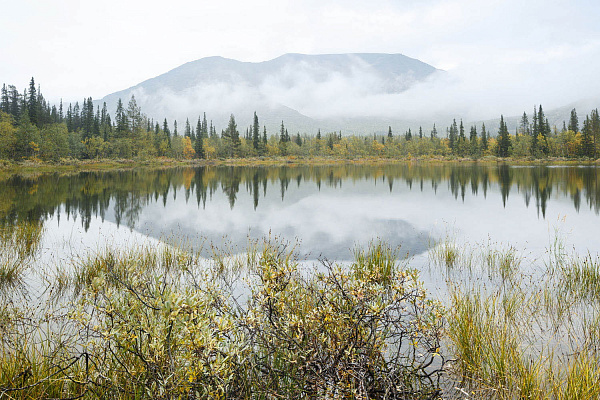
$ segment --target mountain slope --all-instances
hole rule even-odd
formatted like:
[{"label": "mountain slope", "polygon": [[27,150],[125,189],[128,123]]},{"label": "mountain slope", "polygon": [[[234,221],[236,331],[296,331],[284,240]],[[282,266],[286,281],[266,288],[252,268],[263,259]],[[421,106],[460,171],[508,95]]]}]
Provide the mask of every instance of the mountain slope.
[{"label": "mountain slope", "polygon": [[[120,97],[126,106],[133,94],[145,114],[158,121],[166,118],[170,121],[177,119],[181,127],[187,117],[193,125],[201,113],[206,112],[208,118],[213,120],[218,129],[224,127],[231,113],[235,115],[240,127],[250,123],[254,110],[259,116],[260,121],[270,132],[277,131],[282,119],[292,132],[310,132],[319,128],[326,130],[344,129],[336,121],[351,118],[356,131],[373,126],[373,116],[366,109],[362,114],[339,105],[339,98],[348,101],[354,99],[363,100],[369,97],[403,92],[417,83],[427,79],[439,71],[430,65],[400,54],[382,54],[359,53],[318,55],[286,54],[272,60],[256,63],[244,62],[218,57],[209,57],[187,63],[164,74],[148,80],[128,89],[108,95],[96,103],[106,102],[112,114]],[[381,121],[387,123],[397,118],[387,118]]]}]

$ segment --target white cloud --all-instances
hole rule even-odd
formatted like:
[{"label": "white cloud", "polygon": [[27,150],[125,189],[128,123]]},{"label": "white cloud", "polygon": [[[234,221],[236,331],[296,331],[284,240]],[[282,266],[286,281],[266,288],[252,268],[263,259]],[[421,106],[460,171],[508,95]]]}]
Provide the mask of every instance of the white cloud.
[{"label": "white cloud", "polygon": [[[57,4],[39,0],[29,0],[6,4],[0,17],[0,52],[3,56],[0,72],[3,81],[23,88],[33,75],[48,99],[78,99],[91,95],[96,98],[134,85],[189,61],[207,56],[217,55],[249,61],[263,61],[288,52],[319,53],[370,52],[402,53],[448,70],[454,78],[444,90],[425,87],[424,95],[411,90],[406,96],[373,97],[364,94],[364,83],[332,77],[323,87],[305,81],[317,98],[332,104],[332,110],[372,107],[381,110],[414,109],[431,104],[430,109],[453,107],[471,114],[483,113],[495,107],[521,108],[521,103],[555,103],[597,93],[595,70],[600,61],[598,46],[600,3],[592,0],[506,1],[447,0],[403,1],[380,0],[369,2],[354,0],[305,1],[229,0],[218,2],[182,0],[162,1],[121,1],[85,2],[65,0]],[[278,94],[267,83],[263,89],[274,98],[285,97],[311,111],[311,104],[302,105],[303,93],[300,87]],[[340,92],[351,92],[345,100],[333,95]],[[376,101],[383,101],[376,107],[372,104]]]}]

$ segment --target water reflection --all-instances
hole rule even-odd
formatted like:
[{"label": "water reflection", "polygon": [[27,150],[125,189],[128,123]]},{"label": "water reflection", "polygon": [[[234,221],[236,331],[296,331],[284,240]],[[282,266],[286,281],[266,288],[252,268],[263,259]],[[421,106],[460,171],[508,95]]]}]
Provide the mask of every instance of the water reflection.
[{"label": "water reflection", "polygon": [[[18,221],[43,221],[51,217],[73,219],[78,217],[86,232],[94,218],[106,220],[159,237],[175,230],[186,236],[202,235],[211,238],[226,235],[236,243],[244,244],[248,236],[262,236],[277,228],[277,233],[289,238],[300,237],[315,254],[324,253],[331,257],[348,251],[356,242],[368,236],[380,236],[392,243],[402,242],[406,250],[416,254],[424,250],[429,235],[401,216],[384,215],[381,204],[370,200],[385,198],[385,193],[398,196],[394,207],[405,207],[417,201],[416,192],[436,197],[449,192],[459,206],[468,197],[483,197],[487,202],[509,208],[518,202],[535,211],[539,219],[545,219],[549,202],[569,200],[578,213],[583,206],[597,216],[600,210],[600,186],[596,167],[512,167],[505,165],[486,166],[470,165],[395,164],[378,166],[361,165],[261,167],[211,167],[164,169],[145,169],[103,172],[87,172],[74,175],[46,174],[38,176],[13,175],[0,178],[0,224],[11,225]],[[428,209],[419,209],[419,213],[427,213]]]}]

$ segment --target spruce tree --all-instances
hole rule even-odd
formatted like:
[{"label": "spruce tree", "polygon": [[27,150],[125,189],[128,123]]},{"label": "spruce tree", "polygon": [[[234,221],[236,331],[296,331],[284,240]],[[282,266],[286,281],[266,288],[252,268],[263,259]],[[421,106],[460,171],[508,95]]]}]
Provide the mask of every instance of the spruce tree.
[{"label": "spruce tree", "polygon": [[30,82],[28,95],[27,102],[27,110],[29,117],[30,122],[34,125],[38,125],[38,107],[36,90],[34,78],[32,77]]},{"label": "spruce tree", "polygon": [[196,136],[197,138],[201,136],[204,136],[202,135],[203,131],[203,126],[201,117],[199,115],[198,120],[196,126]]},{"label": "spruce tree", "polygon": [[586,119],[584,120],[583,127],[581,131],[582,137],[580,152],[580,155],[584,157],[594,157],[594,142],[592,130],[592,125],[589,116],[586,116]]},{"label": "spruce tree", "polygon": [[577,113],[575,108],[571,110],[569,122],[568,129],[569,130],[575,133],[579,133],[579,123]]},{"label": "spruce tree", "polygon": [[505,122],[502,115],[501,116],[500,126],[498,134],[498,157],[507,157],[509,154],[510,142],[510,138],[508,130]]},{"label": "spruce tree", "polygon": [[521,118],[519,128],[519,132],[523,135],[531,135],[529,121],[526,112],[524,112]]},{"label": "spruce tree", "polygon": [[488,148],[488,137],[487,133],[484,122],[482,125],[481,138],[481,147],[483,151],[486,151]]},{"label": "spruce tree", "polygon": [[[204,137],[201,131],[202,129],[196,134],[196,139],[194,144],[194,148],[196,155],[197,158],[206,158],[206,155],[204,149]],[[199,122],[200,124],[200,120],[199,118]]]},{"label": "spruce tree", "polygon": [[94,118],[93,125],[93,130],[92,132],[94,136],[99,137],[100,135],[100,119],[101,119],[99,106],[97,106],[96,114]]},{"label": "spruce tree", "polygon": [[436,123],[434,123],[431,133],[430,132],[431,139],[436,138],[437,138],[437,130],[435,124]]},{"label": "spruce tree", "polygon": [[191,128],[188,117],[187,119],[186,117],[186,122],[184,130],[184,137],[190,137],[191,139]]},{"label": "spruce tree", "polygon": [[284,123],[282,120],[281,124],[280,133],[280,143],[282,143],[286,142],[286,138],[285,131]]},{"label": "spruce tree", "polygon": [[8,88],[10,103],[9,109],[9,113],[16,119],[20,118],[21,110],[21,96],[17,88],[13,85],[9,85]]},{"label": "spruce tree", "polygon": [[389,126],[388,131],[388,138],[392,138],[393,137],[392,130],[391,126]]},{"label": "spruce tree", "polygon": [[[117,105],[115,116],[115,122],[116,124],[115,129],[115,133],[116,137],[120,138],[124,137],[126,132],[128,128],[127,117],[123,105],[122,101],[119,97]],[[165,121],[166,123],[166,118]]]},{"label": "spruce tree", "polygon": [[457,146],[457,142],[458,130],[456,120],[454,119],[449,131],[448,138],[449,136],[449,146],[452,152],[456,154]]},{"label": "spruce tree", "polygon": [[597,157],[597,147],[600,142],[600,115],[597,108],[596,110],[592,110],[590,119],[591,127],[591,131],[593,143],[593,156],[595,160]]},{"label": "spruce tree", "polygon": [[8,91],[6,87],[6,84],[3,84],[3,85],[0,96],[0,109],[2,112],[9,113],[10,111],[10,105],[9,100]]},{"label": "spruce tree", "polygon": [[[202,132],[203,138],[208,138],[208,133],[209,135],[208,128],[206,116],[206,113],[204,111],[203,115],[202,128]],[[211,134],[212,132],[212,119],[211,121]]]},{"label": "spruce tree", "polygon": [[59,121],[57,122],[62,123],[64,119],[63,104],[62,98],[61,97],[59,108],[59,114],[58,112]]},{"label": "spruce tree", "polygon": [[252,136],[252,140],[254,149],[258,151],[260,142],[259,121],[255,110],[254,115],[253,121]]}]

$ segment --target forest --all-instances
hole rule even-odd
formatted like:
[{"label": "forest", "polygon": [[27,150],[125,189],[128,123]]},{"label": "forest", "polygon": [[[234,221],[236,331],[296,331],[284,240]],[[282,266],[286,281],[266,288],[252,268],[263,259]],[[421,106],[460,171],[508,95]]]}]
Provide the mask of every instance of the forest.
[{"label": "forest", "polygon": [[219,132],[203,112],[195,123],[187,120],[179,127],[177,121],[156,121],[144,115],[133,95],[126,104],[119,98],[114,118],[110,114],[105,103],[95,107],[92,97],[83,99],[83,103],[51,105],[45,98],[32,77],[28,88],[21,92],[13,85],[3,84],[0,99],[0,160],[13,161],[27,160],[57,162],[67,159],[128,159],[143,160],[166,158],[178,160],[271,157],[294,157],[298,158],[329,157],[342,159],[379,158],[407,158],[421,156],[476,159],[488,156],[536,159],[555,157],[574,159],[596,159],[600,148],[600,118],[597,108],[586,115],[581,126],[576,110],[572,109],[570,118],[560,129],[550,125],[541,105],[535,106],[531,114],[523,113],[518,127],[514,133],[509,132],[502,115],[498,132],[489,132],[484,125],[465,127],[462,120],[456,118],[450,126],[439,130],[434,123],[429,131],[422,127],[416,131],[396,132],[389,126],[386,134],[377,134],[342,136],[341,132],[289,133],[283,120],[279,132],[268,132],[265,126],[261,127],[255,111],[251,127],[239,128],[232,113],[227,127]]}]

